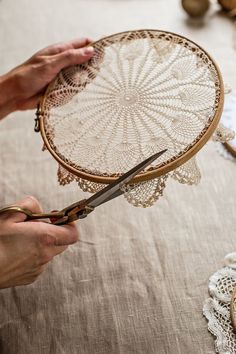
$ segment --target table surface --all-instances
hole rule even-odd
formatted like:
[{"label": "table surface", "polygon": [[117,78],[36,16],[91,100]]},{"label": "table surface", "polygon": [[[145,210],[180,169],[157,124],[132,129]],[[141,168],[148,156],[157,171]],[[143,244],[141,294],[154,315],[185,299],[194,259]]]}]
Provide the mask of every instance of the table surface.
[{"label": "table surface", "polygon": [[[198,160],[203,176],[200,185],[191,187],[169,181],[163,197],[152,208],[140,209],[132,207],[122,197],[102,207],[79,224],[82,239],[94,244],[78,243],[72,246],[63,254],[55,258],[44,273],[34,284],[0,291],[0,353],[5,354],[106,354],[149,354],[153,353],[164,354],[207,354],[214,353],[214,341],[207,329],[207,323],[202,314],[203,303],[208,296],[208,279],[222,264],[224,256],[236,249],[236,182],[236,164],[221,157],[217,152],[213,143],[209,143],[198,155]],[[37,1],[17,0],[0,0],[0,70],[1,74],[28,58],[32,53],[48,44],[84,35],[97,39],[105,35],[131,29],[152,28],[168,30],[187,36],[205,48],[220,66],[225,82],[236,89],[235,65],[236,53],[232,46],[233,28],[232,22],[224,15],[212,10],[202,23],[190,21],[182,10],[177,0],[83,0],[41,0]],[[15,113],[0,123],[0,205],[10,204],[27,195],[35,195],[47,210],[58,209],[84,196],[75,184],[64,187],[59,186],[56,179],[57,165],[48,152],[41,152],[42,142],[39,134],[34,133],[34,111]]]}]

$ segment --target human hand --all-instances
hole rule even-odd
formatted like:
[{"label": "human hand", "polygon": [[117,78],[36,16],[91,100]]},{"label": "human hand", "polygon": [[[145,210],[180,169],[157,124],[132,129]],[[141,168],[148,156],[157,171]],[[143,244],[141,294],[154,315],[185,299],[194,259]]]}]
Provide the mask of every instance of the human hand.
[{"label": "human hand", "polygon": [[[68,245],[75,243],[78,239],[78,233],[74,223],[63,226],[59,226],[39,221],[30,221],[24,222],[26,216],[22,213],[5,213],[0,216],[0,288],[5,288],[29,284],[35,281],[40,274],[44,271],[47,263],[53,259],[53,257],[59,254],[67,249]],[[35,213],[42,212],[41,207],[36,199],[32,197],[28,197],[17,203],[17,205],[30,210]]]},{"label": "human hand", "polygon": [[46,87],[62,69],[69,66],[86,62],[93,56],[94,51],[92,47],[87,47],[91,42],[91,40],[87,38],[80,38],[70,42],[55,44],[41,50],[35,54],[28,60],[5,75],[0,78],[0,119],[13,111],[20,110],[32,109],[36,107]]}]

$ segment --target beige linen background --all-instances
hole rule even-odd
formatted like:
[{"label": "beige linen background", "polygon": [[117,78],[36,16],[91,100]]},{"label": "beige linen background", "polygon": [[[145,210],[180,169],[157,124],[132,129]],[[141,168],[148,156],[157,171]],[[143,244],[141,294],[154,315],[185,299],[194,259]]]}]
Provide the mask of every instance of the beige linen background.
[{"label": "beige linen background", "polygon": [[[103,206],[79,223],[81,238],[94,244],[78,243],[69,248],[64,254],[56,257],[38,281],[29,286],[0,291],[0,350],[1,354],[172,354],[214,354],[214,340],[207,330],[207,323],[202,314],[203,301],[208,297],[208,280],[210,275],[222,266],[222,260],[226,253],[236,251],[236,164],[225,160],[217,154],[214,144],[210,143],[199,153],[198,160],[203,176],[200,186],[189,187],[170,181],[162,199],[151,208],[143,210],[132,207],[122,198]],[[51,43],[85,35],[97,39],[104,35],[130,29],[149,28],[165,29],[188,36],[208,50],[219,64],[226,82],[236,89],[236,71],[235,66],[236,52],[232,48],[232,23],[222,15],[209,14],[205,25],[200,26],[188,21],[177,0],[106,0],[37,0],[0,0],[0,75],[27,58],[35,51]],[[84,196],[75,184],[64,188],[59,186],[56,179],[56,164],[47,152],[41,152],[42,143],[40,135],[33,132],[34,112],[19,112],[12,115],[0,123],[0,206],[7,205],[29,194],[36,196],[47,210],[60,208]]]}]

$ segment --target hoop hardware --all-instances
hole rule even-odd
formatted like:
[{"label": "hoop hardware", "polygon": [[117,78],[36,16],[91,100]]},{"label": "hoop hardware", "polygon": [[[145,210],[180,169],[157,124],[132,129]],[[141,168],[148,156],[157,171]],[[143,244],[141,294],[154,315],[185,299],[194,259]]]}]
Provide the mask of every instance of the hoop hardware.
[{"label": "hoop hardware", "polygon": [[35,122],[34,131],[36,132],[40,132],[40,118],[43,114],[43,113],[40,109],[40,104],[37,105],[37,110],[35,114],[36,115]]}]

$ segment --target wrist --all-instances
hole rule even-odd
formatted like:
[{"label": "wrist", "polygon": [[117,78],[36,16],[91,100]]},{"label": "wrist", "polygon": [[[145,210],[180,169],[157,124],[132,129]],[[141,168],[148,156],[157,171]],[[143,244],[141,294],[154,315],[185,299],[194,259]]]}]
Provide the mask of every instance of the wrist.
[{"label": "wrist", "polygon": [[13,79],[10,74],[11,73],[9,73],[2,76],[0,76],[0,120],[9,114],[16,110],[17,102],[13,80]]}]

